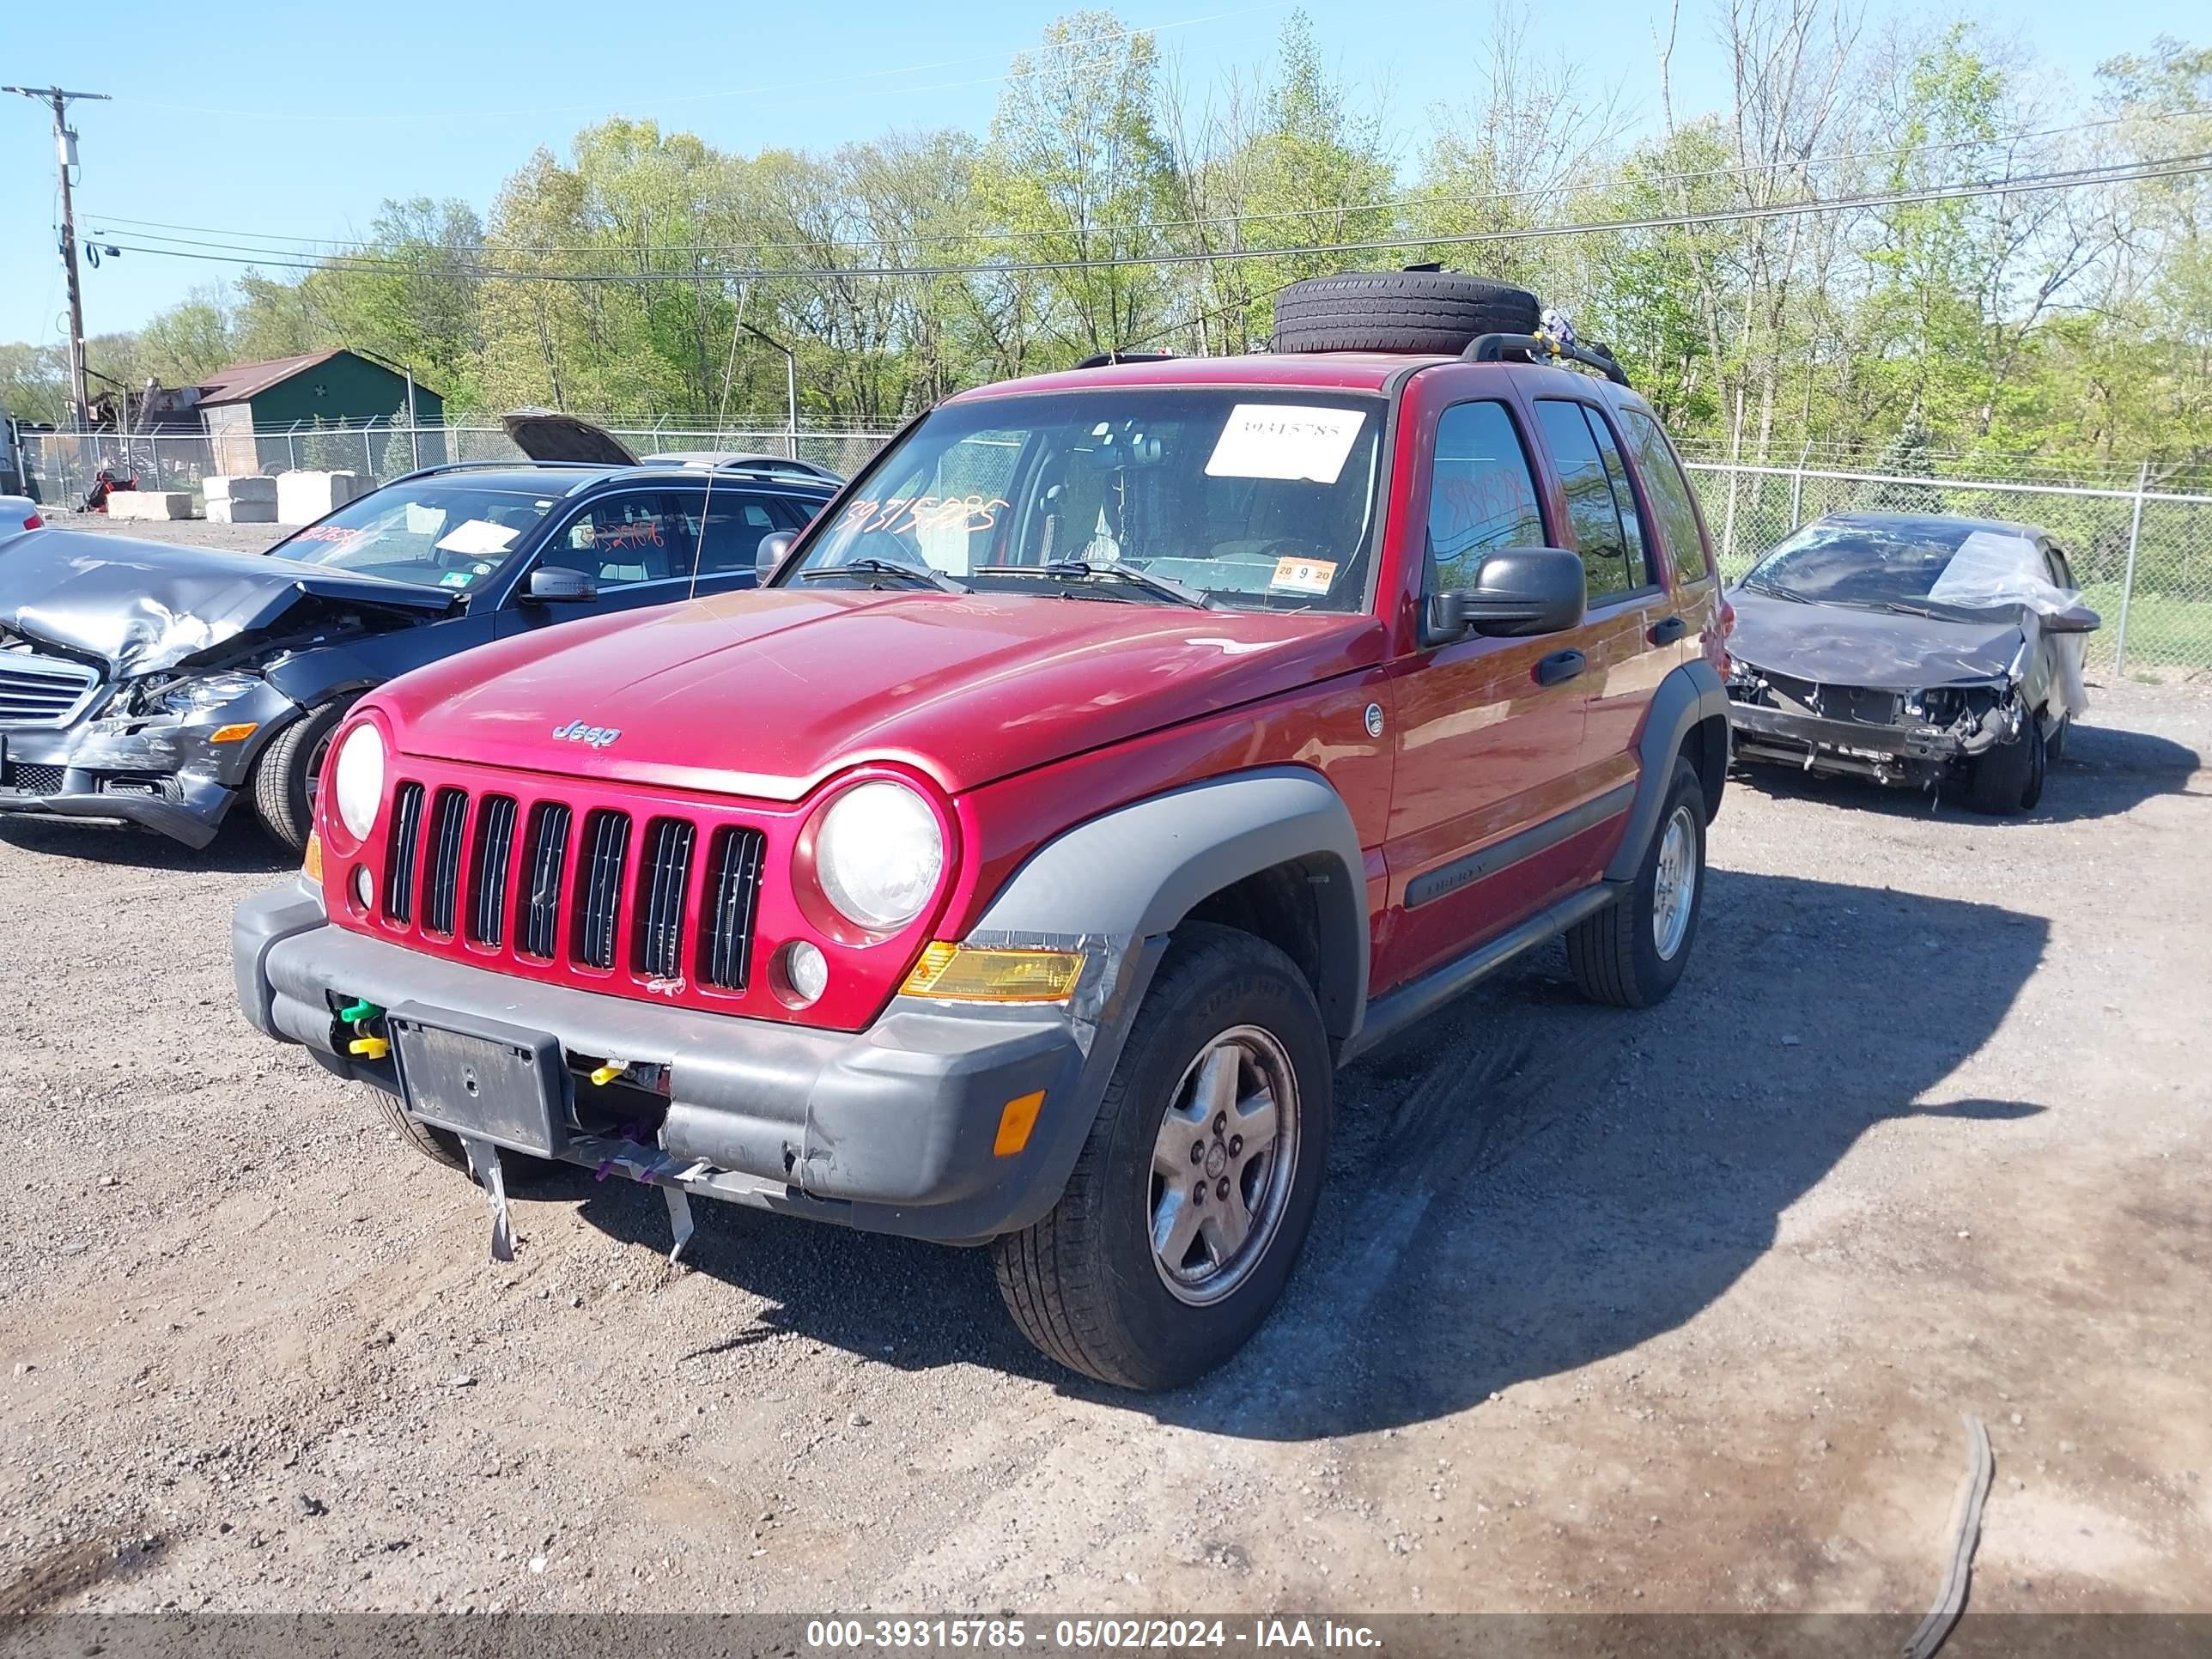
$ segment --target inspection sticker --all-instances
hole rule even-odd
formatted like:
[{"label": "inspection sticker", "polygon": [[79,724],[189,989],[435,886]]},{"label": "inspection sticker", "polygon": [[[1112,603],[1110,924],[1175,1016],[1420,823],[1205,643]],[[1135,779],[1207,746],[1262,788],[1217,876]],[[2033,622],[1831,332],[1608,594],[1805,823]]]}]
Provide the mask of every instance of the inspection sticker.
[{"label": "inspection sticker", "polygon": [[1286,557],[1279,560],[1269,584],[1269,590],[1326,596],[1332,586],[1339,567],[1334,562]]},{"label": "inspection sticker", "polygon": [[1306,481],[1333,485],[1337,480],[1366,417],[1364,411],[1282,404],[1237,404],[1233,409],[1205,470],[1208,476]]}]

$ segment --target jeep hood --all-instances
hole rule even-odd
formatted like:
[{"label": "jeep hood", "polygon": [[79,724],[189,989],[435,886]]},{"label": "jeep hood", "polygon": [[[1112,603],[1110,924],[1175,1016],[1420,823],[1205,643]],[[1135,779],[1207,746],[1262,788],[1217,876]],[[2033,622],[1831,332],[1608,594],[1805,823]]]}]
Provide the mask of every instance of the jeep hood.
[{"label": "jeep hood", "polygon": [[447,613],[458,601],[448,592],[276,558],[50,528],[12,544],[0,567],[0,625],[107,665],[113,677],[122,678],[172,669],[244,636],[270,629],[313,600],[403,620]]},{"label": "jeep hood", "polygon": [[[1206,611],[1174,606],[1026,596],[777,589],[733,594],[634,616],[574,623],[416,672],[386,685],[374,698],[394,717],[403,752],[619,781],[792,800],[846,767],[872,758],[908,763],[956,793],[1041,764],[1380,662],[1382,627],[1367,616]],[[599,743],[556,739],[554,732],[597,727]]]},{"label": "jeep hood", "polygon": [[2026,637],[2019,621],[1954,620],[1777,599],[1740,586],[1729,594],[1738,621],[1727,647],[1731,656],[1753,666],[1822,684],[1903,690],[2005,678]]}]

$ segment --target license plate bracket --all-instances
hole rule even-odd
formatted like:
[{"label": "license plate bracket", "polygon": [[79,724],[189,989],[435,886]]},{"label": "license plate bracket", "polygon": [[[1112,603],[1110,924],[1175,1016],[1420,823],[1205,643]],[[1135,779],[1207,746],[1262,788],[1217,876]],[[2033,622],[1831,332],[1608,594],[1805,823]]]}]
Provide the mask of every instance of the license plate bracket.
[{"label": "license plate bracket", "polygon": [[407,1111],[424,1123],[542,1158],[558,1158],[567,1144],[569,1079],[562,1046],[550,1034],[450,1012],[403,1004],[386,1012]]}]

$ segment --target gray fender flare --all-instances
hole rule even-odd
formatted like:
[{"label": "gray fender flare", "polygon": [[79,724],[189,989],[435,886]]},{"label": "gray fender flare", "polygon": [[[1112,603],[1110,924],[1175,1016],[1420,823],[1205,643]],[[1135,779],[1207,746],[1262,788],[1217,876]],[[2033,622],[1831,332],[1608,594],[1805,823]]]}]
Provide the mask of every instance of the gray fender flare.
[{"label": "gray fender flare", "polygon": [[1076,936],[1094,939],[1134,957],[1146,940],[1164,938],[1210,894],[1279,865],[1298,868],[1315,886],[1321,948],[1318,997],[1329,1035],[1341,1042],[1357,1032],[1367,998],[1369,931],[1362,848],[1348,809],[1333,787],[1317,773],[1297,767],[1274,767],[1235,774],[1155,795],[1079,824],[1031,854],[991,904],[969,936],[976,941]]},{"label": "gray fender flare", "polygon": [[[1638,742],[1639,777],[1626,834],[1606,870],[1605,879],[1616,883],[1633,880],[1657,827],[1673,775],[1674,757],[1686,752],[1706,782],[1708,817],[1717,811],[1728,762],[1728,697],[1718,674],[1711,663],[1700,658],[1679,665],[1664,677],[1652,699]],[[1687,747],[1700,726],[1717,720],[1720,745],[1717,756]]]}]

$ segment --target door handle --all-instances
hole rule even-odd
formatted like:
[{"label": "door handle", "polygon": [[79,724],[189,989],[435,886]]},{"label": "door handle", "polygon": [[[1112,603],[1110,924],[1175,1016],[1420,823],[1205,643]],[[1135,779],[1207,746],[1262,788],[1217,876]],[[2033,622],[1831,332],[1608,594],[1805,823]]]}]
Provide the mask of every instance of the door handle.
[{"label": "door handle", "polygon": [[1674,643],[1682,638],[1686,631],[1686,625],[1680,616],[1670,616],[1662,620],[1650,629],[1649,637],[1652,644],[1662,646]]},{"label": "door handle", "polygon": [[1586,658],[1579,650],[1567,649],[1546,656],[1536,664],[1535,678],[1540,685],[1551,685],[1563,683],[1581,675],[1586,666]]}]

